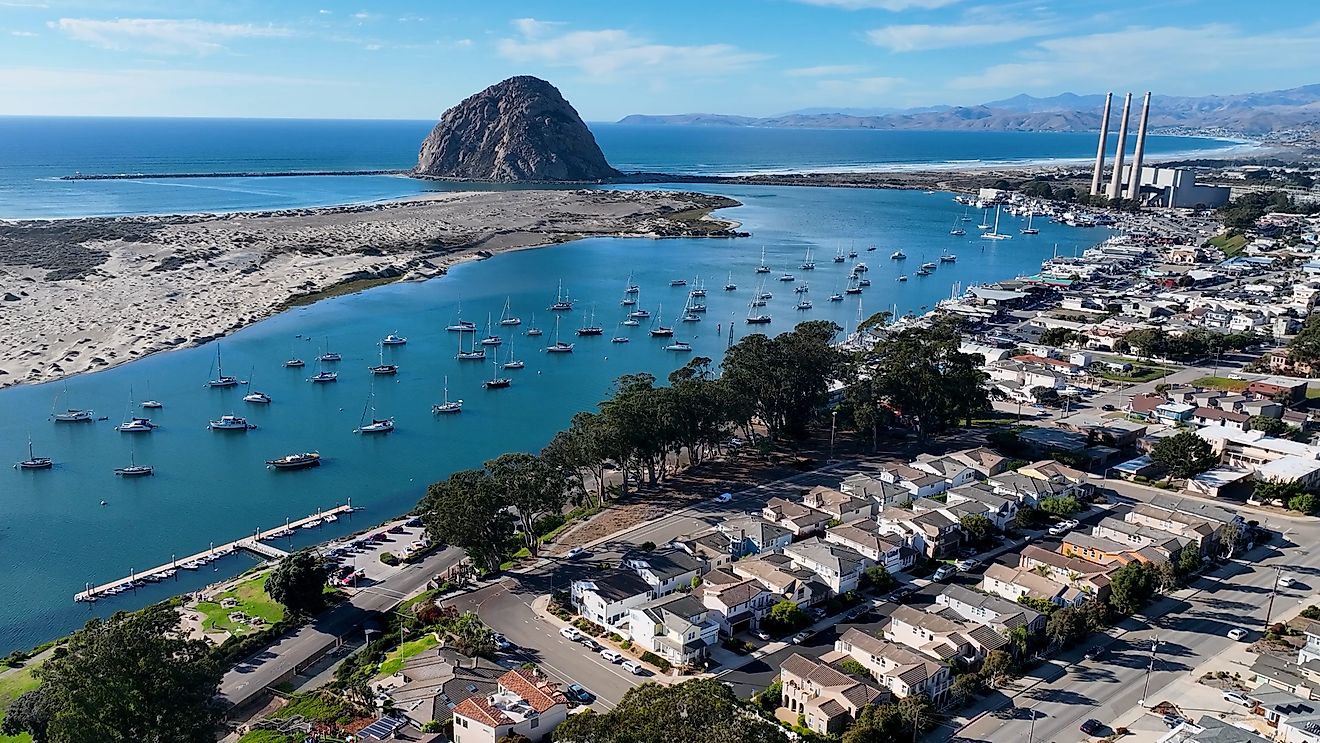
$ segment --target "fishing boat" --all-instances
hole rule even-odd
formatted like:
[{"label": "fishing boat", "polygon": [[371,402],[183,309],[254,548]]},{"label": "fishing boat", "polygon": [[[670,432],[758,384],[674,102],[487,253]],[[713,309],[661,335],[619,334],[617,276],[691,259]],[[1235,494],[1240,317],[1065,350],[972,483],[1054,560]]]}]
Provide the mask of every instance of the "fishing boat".
[{"label": "fishing boat", "polygon": [[244,431],[248,430],[257,429],[256,425],[251,423],[244,417],[233,415],[223,415],[218,419],[210,420],[208,426],[211,430],[240,430]]},{"label": "fishing boat", "polygon": [[534,313],[533,313],[530,326],[525,332],[526,335],[530,337],[541,336],[543,332],[540,328],[536,326]]},{"label": "fishing boat", "polygon": [[733,282],[732,278],[732,274],[730,271],[727,283],[724,286],[724,291],[737,291],[737,284]]},{"label": "fishing boat", "polygon": [[359,427],[354,429],[354,433],[365,434],[388,433],[394,430],[394,418],[379,419],[375,417],[376,411],[374,404],[374,383],[369,390],[368,399],[361,417]]},{"label": "fishing boat", "polygon": [[503,368],[508,369],[522,369],[525,367],[525,363],[521,360],[516,358],[515,356],[512,342],[511,342],[507,361],[503,364]]},{"label": "fishing boat", "polygon": [[1039,234],[1039,229],[1032,226],[1032,219],[1034,215],[1034,210],[1028,211],[1028,222],[1026,227],[1019,230],[1020,233],[1026,235],[1034,235]]},{"label": "fishing boat", "polygon": [[53,460],[49,457],[39,457],[34,454],[32,441],[30,436],[28,442],[29,455],[28,459],[20,461],[13,466],[17,469],[26,470],[34,470],[51,469],[53,466]]},{"label": "fishing boat", "polygon": [[213,388],[223,388],[235,386],[239,384],[238,380],[234,377],[225,375],[222,370],[220,345],[218,343],[216,349],[215,363],[217,375],[206,383],[206,386]]},{"label": "fishing boat", "polygon": [[319,466],[322,456],[317,452],[307,452],[286,455],[266,462],[267,467],[279,470],[293,470],[304,469]]},{"label": "fishing boat", "polygon": [[442,403],[438,404],[433,404],[432,409],[433,414],[445,414],[458,413],[462,412],[463,400],[450,401],[448,397],[447,375],[444,380],[444,398]]},{"label": "fishing boat", "polygon": [[511,313],[511,298],[506,298],[506,302],[499,323],[500,326],[517,326],[521,324],[521,319]]},{"label": "fishing boat", "polygon": [[577,336],[598,336],[603,334],[603,328],[595,324],[595,306],[593,305],[591,312],[589,321],[575,331]]},{"label": "fishing boat", "polygon": [[571,353],[574,347],[574,343],[565,342],[560,340],[560,329],[559,316],[556,317],[555,338],[554,343],[546,347],[546,351],[552,353]]},{"label": "fishing boat", "polygon": [[254,370],[250,374],[247,383],[247,392],[243,399],[246,402],[256,404],[271,404],[272,398],[264,392],[252,390],[252,380],[254,377]]},{"label": "fishing boat", "polygon": [[901,250],[897,250],[890,254],[892,255],[889,257],[893,260],[903,260],[907,257],[905,253]]},{"label": "fishing boat", "polygon": [[475,337],[474,335],[471,349],[465,351],[462,347],[462,335],[459,335],[458,350],[455,358],[461,361],[484,360],[486,356],[484,348],[478,349],[475,343]]},{"label": "fishing boat", "polygon": [[556,299],[554,303],[548,308],[552,311],[558,312],[567,311],[571,311],[573,306],[570,298],[564,294],[562,287],[562,281],[560,281]]},{"label": "fishing boat", "polygon": [[493,371],[491,379],[483,381],[482,385],[486,390],[506,388],[510,387],[512,380],[509,378],[503,378],[498,376],[498,365],[493,362],[492,367]]},{"label": "fishing boat", "polygon": [[395,333],[390,333],[381,340],[381,344],[387,346],[400,345],[404,345],[408,342],[406,337],[400,336]]},{"label": "fishing boat", "polygon": [[457,304],[456,313],[457,317],[455,322],[447,326],[446,331],[464,333],[476,332],[476,326],[474,322],[468,321],[462,319],[462,304],[460,300]]},{"label": "fishing boat", "polygon": [[765,249],[764,246],[762,247],[760,265],[756,268],[756,273],[761,274],[771,273],[771,269],[766,265],[765,258]]},{"label": "fishing boat", "polygon": [[815,263],[812,259],[811,254],[811,248],[807,246],[804,260],[800,265],[800,270],[815,270]]},{"label": "fishing boat", "polygon": [[665,346],[665,350],[679,352],[689,352],[693,349],[690,343],[682,341],[675,341]]},{"label": "fishing boat", "polygon": [[651,337],[672,337],[674,332],[672,327],[664,326],[660,318],[663,316],[663,306],[660,304],[656,317],[656,321],[648,331]]}]

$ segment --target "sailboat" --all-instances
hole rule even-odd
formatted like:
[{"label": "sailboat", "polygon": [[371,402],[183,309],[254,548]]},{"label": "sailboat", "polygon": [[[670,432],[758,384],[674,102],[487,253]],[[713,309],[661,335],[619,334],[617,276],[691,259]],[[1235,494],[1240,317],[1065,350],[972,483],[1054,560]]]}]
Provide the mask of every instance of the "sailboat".
[{"label": "sailboat", "polygon": [[676,340],[665,346],[665,350],[679,352],[689,352],[693,349],[689,342]]},{"label": "sailboat", "polygon": [[540,328],[536,326],[534,313],[533,312],[530,325],[525,334],[530,337],[540,336],[544,333]]},{"label": "sailboat", "polygon": [[807,287],[804,285],[799,293],[801,298],[799,300],[796,306],[797,310],[808,310],[812,308],[812,303],[808,297]]},{"label": "sailboat", "polygon": [[649,331],[650,336],[655,337],[672,337],[674,333],[673,328],[662,325],[663,309],[662,303],[658,309],[653,326]]},{"label": "sailboat", "polygon": [[[353,431],[362,434],[387,433],[394,430],[394,418],[375,419],[374,394],[374,383],[369,392],[367,404],[363,412],[359,427]],[[368,412],[370,412],[370,423],[366,422],[368,418]]]},{"label": "sailboat", "polygon": [[511,298],[506,298],[506,303],[504,307],[499,325],[504,326],[516,326],[521,324],[521,319],[511,313],[510,307],[511,305]]},{"label": "sailboat", "polygon": [[1019,230],[1021,234],[1028,235],[1034,235],[1039,234],[1039,229],[1032,226],[1032,219],[1034,215],[1034,209],[1028,212],[1028,222],[1026,227]]},{"label": "sailboat", "polygon": [[486,335],[481,341],[481,345],[486,346],[498,346],[502,344],[502,338],[492,332],[492,322],[490,314],[488,312],[488,317]]},{"label": "sailboat", "polygon": [[[680,322],[697,322],[701,321],[700,315],[696,314],[691,296],[685,301],[685,305],[680,317]],[[704,305],[700,305],[702,313],[706,310]]]},{"label": "sailboat", "polygon": [[949,253],[945,250],[940,257],[940,262],[945,263],[952,263],[957,261],[957,255]]},{"label": "sailboat", "polygon": [[1001,209],[998,205],[996,209],[994,225],[992,231],[981,234],[981,238],[995,240],[1007,240],[1013,237],[1008,234],[1000,233],[998,229]]},{"label": "sailboat", "polygon": [[633,281],[633,274],[631,271],[625,288],[625,294],[635,294],[640,291],[640,287]]},{"label": "sailboat", "polygon": [[60,394],[56,395],[52,407],[51,417],[53,421],[59,423],[82,422],[90,422],[94,421],[94,411],[89,409],[83,409],[69,408],[61,412],[55,412],[55,408],[58,404],[61,394],[67,399],[67,385]]},{"label": "sailboat", "polygon": [[334,382],[337,381],[337,372],[323,369],[321,360],[318,357],[317,366],[318,371],[314,376],[309,378],[309,381],[317,384]]},{"label": "sailboat", "polygon": [[756,270],[758,274],[770,273],[770,268],[766,265],[765,260],[765,249],[763,245],[761,253],[761,259],[760,264]]},{"label": "sailboat", "polygon": [[446,329],[451,332],[467,333],[476,331],[476,327],[475,323],[468,321],[462,319],[462,305],[460,300],[457,304],[457,317],[456,322],[446,327]]},{"label": "sailboat", "polygon": [[846,259],[844,252],[842,247],[840,246],[837,250],[832,260],[835,263],[844,263]]},{"label": "sailboat", "polygon": [[603,328],[595,324],[595,306],[593,305],[589,322],[576,330],[577,336],[598,336],[603,334]]},{"label": "sailboat", "polygon": [[484,348],[476,349],[475,335],[472,336],[473,340],[470,350],[465,351],[462,347],[462,335],[460,335],[458,342],[458,350],[455,358],[462,361],[469,360],[484,360],[486,356]]},{"label": "sailboat", "polygon": [[513,347],[512,340],[511,342],[508,356],[508,360],[503,364],[503,368],[508,369],[521,369],[525,367],[525,363],[521,360],[516,358]]},{"label": "sailboat", "polygon": [[433,404],[432,409],[433,414],[443,414],[458,413],[462,412],[463,400],[450,401],[448,397],[447,375],[444,380],[444,398],[442,404]]},{"label": "sailboat", "polygon": [[565,342],[560,340],[560,318],[556,315],[555,338],[554,343],[546,348],[546,351],[552,353],[569,353],[573,351],[574,343]]},{"label": "sailboat", "polygon": [[148,418],[144,417],[132,416],[131,412],[133,408],[133,395],[130,387],[130,398],[128,404],[128,411],[127,419],[116,427],[116,430],[125,433],[149,433],[157,426]]},{"label": "sailboat", "polygon": [[982,210],[983,213],[981,223],[977,225],[978,229],[983,231],[991,229],[992,225],[988,222],[989,212],[988,206]]},{"label": "sailboat", "polygon": [[39,457],[34,454],[31,437],[28,438],[29,458],[16,463],[14,467],[18,469],[27,470],[51,469],[53,466],[53,460],[48,457]]},{"label": "sailboat", "polygon": [[482,385],[486,390],[495,389],[507,388],[511,386],[511,378],[503,378],[498,376],[498,364],[496,360],[492,360],[492,378],[483,382]]},{"label": "sailboat", "polygon": [[801,270],[815,270],[815,263],[812,259],[811,254],[811,248],[807,246],[804,260],[800,267]]},{"label": "sailboat", "polygon": [[282,364],[286,368],[301,368],[305,366],[305,362],[293,352],[292,343],[290,344],[291,356]]},{"label": "sailboat", "polygon": [[732,274],[730,270],[727,283],[723,286],[725,291],[736,291],[738,286],[734,283],[732,279]]},{"label": "sailboat", "polygon": [[338,362],[342,360],[342,356],[338,352],[334,352],[329,349],[328,337],[327,337],[323,348],[323,352],[319,358],[319,361],[324,362]]},{"label": "sailboat", "polygon": [[217,376],[207,382],[206,386],[213,388],[223,388],[236,386],[239,382],[235,377],[224,375],[221,364],[221,353],[219,344],[217,344],[215,357]]},{"label": "sailboat", "polygon": [[765,306],[766,301],[763,298],[763,286],[758,288],[757,292],[749,302],[748,314],[746,320],[746,324],[767,324],[771,322],[771,318],[769,314],[755,312],[755,308]]},{"label": "sailboat", "polygon": [[956,217],[953,225],[949,231],[949,234],[955,236],[961,236],[965,235],[965,231],[960,225]]},{"label": "sailboat", "polygon": [[571,299],[564,294],[561,280],[559,283],[556,300],[549,308],[552,311],[558,312],[565,311],[571,311],[573,306]]},{"label": "sailboat", "polygon": [[384,343],[378,345],[378,364],[368,368],[372,375],[395,375],[398,371],[398,366],[392,363],[388,364],[383,361],[383,351]]},{"label": "sailboat", "polygon": [[850,276],[848,285],[845,289],[845,294],[850,295],[859,295],[863,293],[863,289],[859,284],[856,274]]},{"label": "sailboat", "polygon": [[[254,375],[254,368],[252,373],[250,373],[247,383],[247,388],[248,392],[243,399],[245,402],[257,404],[268,404],[272,402],[272,398],[266,393],[259,391],[253,391],[251,386]],[[147,405],[144,402],[144,407]]]},{"label": "sailboat", "polygon": [[135,448],[130,448],[130,465],[126,467],[114,468],[114,474],[123,477],[132,477],[149,476],[154,474],[154,467],[147,465],[136,465],[135,458]]},{"label": "sailboat", "polygon": [[[147,409],[161,409],[164,407],[162,403],[154,399],[146,399],[141,404],[142,408]],[[150,383],[148,380],[148,397],[150,394]]]}]

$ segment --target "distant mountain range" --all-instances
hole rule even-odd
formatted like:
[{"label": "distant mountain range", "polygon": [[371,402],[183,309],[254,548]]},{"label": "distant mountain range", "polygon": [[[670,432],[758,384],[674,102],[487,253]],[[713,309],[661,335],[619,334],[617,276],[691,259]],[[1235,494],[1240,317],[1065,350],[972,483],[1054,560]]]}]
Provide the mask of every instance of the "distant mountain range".
[{"label": "distant mountain range", "polygon": [[[670,115],[631,114],[619,120],[619,124],[668,125],[757,126],[763,127],[1022,131],[1093,131],[1099,128],[1104,95],[1064,93],[1053,97],[1037,97],[1024,94],[975,106],[940,106],[909,109],[809,108],[769,117],[754,117],[701,113]],[[1257,136],[1283,130],[1320,127],[1320,83],[1285,90],[1222,96],[1187,97],[1156,95],[1152,97],[1150,125],[1153,129],[1219,130]],[[1116,119],[1121,114],[1122,96],[1116,92],[1112,115]],[[1135,93],[1131,126],[1135,126],[1140,104],[1140,93]]]}]

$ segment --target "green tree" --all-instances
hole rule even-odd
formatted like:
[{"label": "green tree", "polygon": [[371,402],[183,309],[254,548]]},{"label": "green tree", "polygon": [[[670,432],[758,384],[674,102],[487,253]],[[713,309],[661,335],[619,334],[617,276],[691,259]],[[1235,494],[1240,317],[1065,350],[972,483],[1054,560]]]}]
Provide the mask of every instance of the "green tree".
[{"label": "green tree", "polygon": [[1089,633],[1097,632],[1108,626],[1111,614],[1109,605],[1093,597],[1079,606],[1078,610],[1085,621]]},{"label": "green tree", "polygon": [[1111,577],[1109,604],[1114,611],[1122,615],[1130,615],[1144,607],[1154,593],[1156,586],[1153,571],[1146,563],[1133,562],[1123,566],[1113,573]]},{"label": "green tree", "polygon": [[1290,498],[1287,502],[1287,508],[1291,510],[1300,512],[1306,514],[1314,514],[1320,505],[1320,501],[1314,493],[1305,492]]},{"label": "green tree", "polygon": [[1047,616],[1050,616],[1060,610],[1060,606],[1047,599],[1025,594],[1017,598],[1019,603],[1038,612]]},{"label": "green tree", "polygon": [[977,547],[984,548],[990,545],[996,532],[994,524],[990,519],[980,514],[965,514],[960,519],[960,525],[969,542]]},{"label": "green tree", "polygon": [[897,582],[884,565],[874,565],[864,570],[860,580],[861,584],[865,587],[880,592],[886,591],[893,587]]},{"label": "green tree", "polygon": [[1016,665],[1011,655],[1003,650],[992,650],[985,657],[980,671],[982,675],[991,685],[1000,686],[1004,683],[1014,674]]},{"label": "green tree", "polygon": [[36,673],[41,682],[40,697],[30,697],[18,712],[34,734],[51,743],[173,743],[213,739],[223,712],[216,700],[223,668],[212,656],[207,642],[192,638],[180,625],[180,617],[175,607],[162,603],[135,613],[117,613],[106,619],[94,619],[68,639],[64,653],[50,657]]},{"label": "green tree", "polygon": [[1077,337],[1077,333],[1069,329],[1060,327],[1054,327],[1043,330],[1038,339],[1041,344],[1052,346],[1063,346],[1073,342]]},{"label": "green tree", "polygon": [[1212,468],[1217,464],[1217,460],[1209,443],[1191,431],[1183,431],[1159,441],[1153,448],[1150,455],[1152,460],[1162,465],[1176,478],[1188,478]]},{"label": "green tree", "polygon": [[1256,499],[1267,502],[1277,502],[1286,506],[1293,499],[1306,493],[1303,487],[1294,481],[1286,481],[1278,479],[1271,479],[1256,482],[1253,493]]},{"label": "green tree", "polygon": [[1226,555],[1232,556],[1245,537],[1244,531],[1238,523],[1234,522],[1227,522],[1221,529],[1219,533],[1219,543]]},{"label": "green tree", "polygon": [[1177,569],[1180,574],[1185,576],[1193,573],[1200,568],[1201,562],[1201,555],[1198,549],[1192,545],[1188,545],[1179,551],[1177,565]]},{"label": "green tree", "polygon": [[1074,607],[1063,607],[1050,615],[1046,623],[1045,635],[1049,643],[1055,646],[1063,648],[1071,647],[1089,634],[1090,628],[1083,613]]},{"label": "green tree", "polygon": [[535,528],[536,521],[544,515],[559,512],[564,506],[568,484],[561,470],[550,465],[540,457],[525,453],[508,453],[486,463],[488,486],[501,494],[501,500],[516,510],[525,545],[531,554],[536,555],[540,540]]},{"label": "green tree", "polygon": [[790,600],[781,600],[772,607],[766,619],[783,631],[792,631],[804,626],[808,623],[809,619],[804,611],[800,608],[798,604]]},{"label": "green tree", "polygon": [[754,714],[734,696],[733,691],[714,679],[694,679],[676,685],[646,684],[630,689],[615,708],[605,713],[588,712],[572,715],[552,731],[552,740],[568,743],[671,743],[678,740],[687,743],[788,743],[788,737],[782,729]]},{"label": "green tree", "polygon": [[589,412],[581,412],[573,416],[570,427],[557,433],[541,452],[541,457],[549,466],[554,467],[592,503],[591,494],[587,490],[584,474],[590,474],[594,483],[594,505],[603,507],[605,503],[605,477],[612,458],[622,458],[616,435],[607,416]]},{"label": "green tree", "polygon": [[1291,434],[1293,428],[1279,418],[1258,415],[1250,417],[1248,424],[1251,430],[1260,431],[1270,436],[1287,436]]},{"label": "green tree", "polygon": [[954,677],[951,687],[951,695],[954,706],[959,707],[981,692],[985,687],[984,679],[979,673],[967,672]]},{"label": "green tree", "polygon": [[909,740],[914,732],[905,722],[896,704],[889,703],[864,707],[853,725],[843,733],[841,743],[892,743],[897,740]]},{"label": "green tree", "polygon": [[1082,504],[1073,496],[1047,496],[1038,501],[1039,510],[1056,516],[1065,517],[1076,513],[1082,510]]},{"label": "green tree", "polygon": [[288,613],[307,616],[313,614],[324,607],[327,570],[323,559],[313,549],[302,549],[283,557],[267,579],[265,589],[272,599],[283,605]]},{"label": "green tree", "polygon": [[39,687],[18,696],[5,711],[3,720],[0,724],[0,734],[16,737],[25,733],[29,734],[34,743],[47,743],[48,739],[47,731],[54,712],[49,698],[49,694]]},{"label": "green tree", "polygon": [[871,673],[863,664],[853,658],[849,657],[839,661],[838,665],[839,669],[848,674],[858,676],[868,680],[871,680]]},{"label": "green tree", "polygon": [[903,698],[897,703],[897,710],[906,730],[925,731],[933,728],[938,721],[938,714],[930,698],[924,693],[916,693]]},{"label": "green tree", "polygon": [[1176,566],[1168,561],[1160,561],[1151,568],[1153,586],[1156,592],[1167,592],[1175,589],[1182,583]]},{"label": "green tree", "polygon": [[842,358],[832,342],[840,327],[829,321],[809,321],[798,324],[792,331],[770,338],[760,334],[746,336],[727,350],[721,366],[723,383],[732,410],[750,410],[761,420],[772,440],[784,435],[801,438],[828,399],[828,382],[838,374]]},{"label": "green tree", "polygon": [[506,502],[491,484],[491,479],[484,470],[462,470],[452,474],[445,480],[431,485],[420,506],[427,531],[434,540],[462,547],[473,563],[487,571],[496,571],[509,554],[509,544],[514,532],[514,520],[506,509]]},{"label": "green tree", "polygon": [[460,652],[471,657],[493,655],[496,649],[493,631],[483,623],[474,612],[465,612],[446,623],[444,631],[452,642],[452,646]]},{"label": "green tree", "polygon": [[1314,313],[1307,317],[1302,327],[1294,338],[1288,344],[1288,354],[1290,363],[1297,364],[1309,364],[1314,365],[1320,362],[1320,314]]}]

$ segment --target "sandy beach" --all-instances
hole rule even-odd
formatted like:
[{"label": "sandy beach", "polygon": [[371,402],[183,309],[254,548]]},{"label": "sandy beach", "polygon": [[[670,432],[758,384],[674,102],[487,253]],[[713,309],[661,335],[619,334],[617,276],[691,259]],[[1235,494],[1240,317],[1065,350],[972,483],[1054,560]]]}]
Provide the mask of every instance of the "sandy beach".
[{"label": "sandy beach", "polygon": [[442,275],[453,264],[516,249],[552,244],[589,236],[737,236],[737,223],[709,216],[712,210],[737,204],[729,198],[692,193],[588,190],[510,190],[435,194],[379,205],[216,215],[128,217],[0,223],[0,386],[55,380],[63,376],[105,368],[160,351],[203,343],[273,314],[295,303],[395,280],[421,280]]}]

